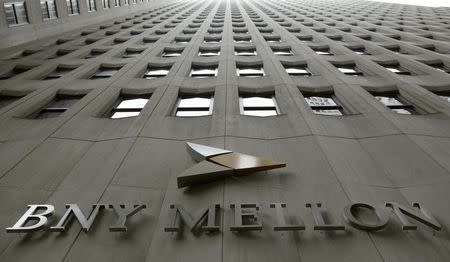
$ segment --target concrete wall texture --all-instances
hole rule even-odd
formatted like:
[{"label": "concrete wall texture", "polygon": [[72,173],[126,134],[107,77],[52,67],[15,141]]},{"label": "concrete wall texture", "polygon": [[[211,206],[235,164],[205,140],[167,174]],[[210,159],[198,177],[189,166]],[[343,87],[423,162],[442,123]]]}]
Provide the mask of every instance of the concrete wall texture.
[{"label": "concrete wall texture", "polygon": [[[450,9],[420,7],[362,1],[260,0],[224,0],[220,1],[187,1],[163,2],[97,17],[72,17],[61,25],[62,29],[41,23],[1,29],[2,46],[14,46],[0,51],[0,142],[0,261],[225,261],[229,262],[244,261],[450,261],[450,207],[450,103],[444,98],[450,94]],[[64,213],[64,204],[77,203],[86,212],[97,203],[147,203],[147,208],[130,218],[128,233],[112,233],[107,230],[114,217],[103,215],[88,233],[82,231],[77,223],[72,223],[65,234],[45,231],[9,235],[4,229],[13,225],[26,210],[28,204],[55,204],[58,217]],[[305,202],[321,202],[329,222],[342,223],[342,207],[351,202],[369,202],[378,205],[393,201],[410,206],[412,202],[421,202],[444,228],[438,232],[420,224],[417,231],[402,231],[400,220],[391,215],[386,229],[371,233],[348,226],[345,232],[326,233],[312,230],[314,219]],[[176,186],[176,176],[195,163],[185,148],[187,141],[284,161],[288,167],[181,189]],[[183,234],[164,232],[170,203],[182,204],[192,215],[214,202],[221,203],[221,233],[193,235],[186,227]],[[264,230],[244,233],[231,232],[228,227],[235,222],[230,203],[260,203]],[[201,95],[206,93],[215,96],[212,115],[197,117],[177,117],[172,114],[179,94]],[[239,93],[256,94],[274,94],[281,114],[267,117],[240,115]],[[138,116],[119,119],[103,117],[119,95],[152,95]],[[268,205],[272,202],[287,203],[286,214],[293,222],[301,216],[307,228],[297,232],[273,232],[274,217]],[[37,119],[30,117],[58,95],[84,95],[81,99],[57,117]],[[332,96],[343,108],[344,116],[331,116],[315,114],[303,97],[307,94]],[[398,114],[379,102],[372,94],[394,94],[415,106],[418,114]],[[266,75],[259,77],[236,76],[236,65],[262,65]],[[141,76],[149,65],[171,66],[168,76],[146,80]],[[188,77],[192,66],[218,67],[218,76],[207,78]],[[101,66],[119,66],[120,70],[108,78],[88,79]],[[307,65],[312,76],[288,75],[285,65]],[[255,47],[257,56],[235,56],[235,47]],[[41,79],[58,67],[74,69],[55,79]],[[198,57],[199,48],[220,48],[220,56]],[[335,66],[357,67],[362,76],[342,74]],[[161,57],[163,50],[182,50],[179,57]],[[124,58],[125,49],[143,51],[134,57]],[[272,50],[291,49],[292,56],[279,56]],[[43,32],[48,30],[58,33],[40,38],[30,32]],[[390,65],[410,73],[398,74],[385,69]],[[105,52],[89,59],[85,58],[93,49]],[[314,50],[330,50],[333,55],[318,55]],[[240,37],[250,37],[252,42],[234,42]],[[205,43],[205,39],[222,39],[214,43]],[[363,55],[354,52],[364,48]]]}]

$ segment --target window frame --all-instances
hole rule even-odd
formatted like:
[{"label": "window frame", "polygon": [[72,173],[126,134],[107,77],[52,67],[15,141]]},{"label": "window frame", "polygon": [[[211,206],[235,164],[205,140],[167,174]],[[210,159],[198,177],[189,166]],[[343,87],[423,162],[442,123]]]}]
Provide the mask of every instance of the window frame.
[{"label": "window frame", "polygon": [[[176,101],[174,109],[172,113],[172,116],[177,117],[181,117],[185,118],[194,117],[211,116],[213,112],[214,102],[214,96],[213,92],[208,94],[193,95],[191,94],[182,94],[177,97],[177,101]],[[179,106],[183,99],[190,99],[193,98],[202,98],[209,99],[209,105],[208,110],[203,110],[206,108],[204,107],[186,107],[180,108]],[[181,116],[177,115],[179,111],[186,112],[198,111],[202,112],[206,112],[206,114],[205,115],[195,116],[196,115],[188,116]]]},{"label": "window frame", "polygon": [[[306,103],[310,108],[313,112],[313,113],[317,115],[332,116],[342,116],[346,115],[346,113],[345,109],[337,98],[334,94],[324,94],[320,93],[316,94],[302,94]],[[327,98],[332,100],[335,105],[310,105],[308,102],[307,98],[313,98],[311,97],[323,98]],[[321,110],[336,110],[340,112],[340,115],[335,115],[323,113],[320,113]]]},{"label": "window frame", "polygon": [[109,0],[102,0],[102,3],[103,9],[110,9],[110,4]]},{"label": "window frame", "polygon": [[325,48],[327,49],[314,49],[312,50],[316,53],[314,54],[325,56],[334,56],[334,54],[332,53],[330,48]]},{"label": "window frame", "polygon": [[181,56],[184,50],[185,49],[173,49],[175,50],[167,49],[163,49],[163,50],[160,56],[164,58],[168,58],[179,57]]},{"label": "window frame", "polygon": [[[79,15],[80,13],[79,9],[79,5],[78,0],[66,0],[67,10],[69,16],[75,15]],[[75,10],[74,5],[75,7],[76,5],[76,13]],[[76,3],[75,5],[73,4]]]},{"label": "window frame", "polygon": [[[415,105],[408,100],[404,98],[401,94],[397,92],[392,92],[394,93],[379,93],[381,94],[371,93],[371,94],[374,98],[374,99],[393,112],[400,115],[417,115],[421,113]],[[378,97],[389,98],[394,98],[396,101],[400,103],[400,105],[388,105],[379,100]],[[409,114],[405,114],[399,113],[394,110],[404,110],[409,112]]]},{"label": "window frame", "polygon": [[[217,77],[218,75],[218,71],[219,65],[217,64],[213,64],[215,65],[204,65],[206,66],[200,65],[192,65],[190,70],[189,73],[189,77],[192,78],[197,78],[201,79],[204,78],[208,78]],[[210,74],[202,73],[197,73],[194,71],[199,71],[201,70],[214,70],[214,75]]]},{"label": "window frame", "polygon": [[[354,76],[364,76],[364,72],[361,71],[357,66],[358,65],[352,64],[349,64],[345,65],[334,65],[340,73],[345,74],[343,75]],[[353,70],[353,72],[344,72],[340,69],[344,69]]]},{"label": "window frame", "polygon": [[221,52],[220,48],[213,48],[209,49],[203,48],[199,48],[199,51],[197,55],[200,57],[211,57],[220,56]]},{"label": "window frame", "polygon": [[96,0],[86,0],[86,4],[88,12],[95,12],[97,11]]},{"label": "window frame", "polygon": [[[262,65],[237,65],[236,68],[236,73],[238,77],[246,77],[250,78],[263,77],[266,75],[264,70],[264,66]],[[258,70],[262,73],[261,74],[251,73],[247,73],[243,74],[239,72],[246,69],[254,70]]]},{"label": "window frame", "polygon": [[[36,119],[40,119],[55,118],[60,116],[81,100],[85,95],[86,94],[76,95],[70,95],[56,94],[54,98],[49,102],[31,114],[28,118]],[[52,107],[53,104],[59,100],[65,100],[63,99],[70,100],[78,100],[74,102],[69,106],[63,107]],[[58,115],[49,117],[39,117],[45,113],[58,113]]]},{"label": "window frame", "polygon": [[136,49],[130,49],[129,48],[125,49],[125,50],[120,57],[123,58],[127,59],[128,58],[135,58],[137,57],[144,52],[144,50]]},{"label": "window frame", "polygon": [[[62,78],[66,74],[76,69],[77,68],[65,67],[61,66],[57,66],[56,68],[42,77],[41,80],[53,80]],[[58,70],[60,70],[63,72],[58,72]]]},{"label": "window frame", "polygon": [[[55,0],[40,0],[41,13],[43,20],[44,21],[48,21],[56,19],[58,19],[58,12]],[[54,7],[54,17],[51,16],[52,13],[50,11],[49,2],[52,2]],[[42,12],[43,6],[44,5],[45,5],[45,9],[47,14],[47,17],[44,17],[44,13]]]},{"label": "window frame", "polygon": [[[413,73],[405,68],[403,68],[400,64],[396,64],[394,65],[383,65],[381,66],[385,68],[384,69],[389,71],[390,72],[399,75],[413,75]],[[394,70],[396,70],[399,72],[394,72]]]},{"label": "window frame", "polygon": [[[281,112],[278,105],[275,94],[271,93],[272,94],[240,94],[239,97],[239,103],[240,115],[258,117],[264,117],[277,116],[281,114],[280,112]],[[244,104],[244,99],[247,98],[260,98],[271,99],[274,105],[275,106],[257,106],[245,107]],[[250,114],[246,113],[246,111],[273,111],[271,110],[275,111],[275,115],[269,115],[265,116]]]},{"label": "window frame", "polygon": [[[148,80],[149,80],[166,77],[169,74],[172,67],[172,65],[160,66],[149,65],[146,69],[141,78]],[[149,74],[153,71],[159,71],[161,70],[165,70],[168,72],[165,74]]]},{"label": "window frame", "polygon": [[13,68],[6,72],[2,74],[0,74],[0,81],[3,80],[7,80],[11,78],[15,77],[32,69],[33,69],[34,65],[33,67],[17,66],[17,65],[13,67]]},{"label": "window frame", "polygon": [[[120,94],[112,105],[103,116],[104,118],[108,118],[114,120],[128,118],[134,117],[138,117],[150,100],[152,93],[148,94],[137,95],[125,94]],[[127,100],[132,100],[135,99],[145,99],[147,100],[143,107],[139,107],[133,108],[134,107],[122,108],[118,108],[119,105],[123,102]],[[113,117],[115,113],[119,113],[121,112],[135,112],[139,113],[137,115],[122,117],[117,118],[113,118]]]},{"label": "window frame", "polygon": [[[105,79],[113,77],[113,75],[117,73],[123,67],[106,66],[100,65],[100,66],[93,74],[88,77],[88,79],[95,80]],[[106,76],[98,75],[98,74],[102,69],[105,70],[117,69],[116,72],[108,76],[104,75]]]},{"label": "window frame", "polygon": [[[13,2],[3,3],[4,10],[6,23],[8,27],[20,26],[21,25],[29,24],[29,20],[26,2],[24,1],[17,1]],[[14,19],[14,23],[9,23],[7,16],[6,17],[7,12],[6,10],[8,6],[11,8]],[[15,6],[22,6],[25,17],[24,21],[20,20],[19,22],[19,17],[17,7]]]},{"label": "window frame", "polygon": [[[307,64],[301,65],[287,65],[283,64],[283,66],[286,72],[289,76],[299,76],[306,77],[313,76],[312,71],[311,73],[310,69],[309,69]],[[291,69],[303,70],[306,72],[298,73],[290,73],[286,70]]]},{"label": "window frame", "polygon": [[272,47],[271,49],[274,55],[277,56],[294,56],[294,52],[293,52],[291,47]]}]

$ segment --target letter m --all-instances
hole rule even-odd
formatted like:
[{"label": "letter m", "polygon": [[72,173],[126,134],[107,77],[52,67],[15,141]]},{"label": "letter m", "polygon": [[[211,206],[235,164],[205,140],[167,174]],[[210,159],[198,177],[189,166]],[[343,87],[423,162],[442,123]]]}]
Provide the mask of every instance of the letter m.
[{"label": "letter m", "polygon": [[437,231],[440,231],[442,227],[432,215],[422,206],[418,203],[413,203],[413,207],[417,208],[417,211],[409,207],[404,206],[394,202],[387,202],[385,206],[391,208],[400,221],[402,225],[402,230],[416,230],[418,225],[411,224],[407,218],[408,217],[417,221]]},{"label": "letter m", "polygon": [[198,216],[194,219],[181,205],[175,204],[171,204],[169,213],[170,225],[164,228],[164,232],[181,232],[182,229],[181,224],[184,222],[190,229],[192,233],[198,230],[212,232],[219,231],[220,229],[216,218],[217,212],[220,208],[220,204],[213,204],[206,208],[202,210]]}]

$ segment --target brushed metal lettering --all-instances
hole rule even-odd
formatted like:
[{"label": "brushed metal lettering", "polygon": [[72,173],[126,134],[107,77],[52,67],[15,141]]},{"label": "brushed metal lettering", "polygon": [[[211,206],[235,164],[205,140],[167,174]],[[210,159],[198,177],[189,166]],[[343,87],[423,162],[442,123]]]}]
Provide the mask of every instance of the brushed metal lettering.
[{"label": "brushed metal lettering", "polygon": [[283,209],[287,207],[285,203],[271,203],[269,208],[274,208],[276,213],[276,225],[273,226],[273,230],[276,231],[294,231],[305,230],[305,226],[302,220],[300,220],[301,223],[297,225],[288,225],[285,218],[284,214]]},{"label": "brushed metal lettering", "polygon": [[[262,225],[258,216],[259,206],[256,204],[240,203],[238,204],[231,204],[230,206],[234,211],[234,225],[230,227],[230,231],[262,231]],[[253,221],[249,224],[248,221]]]},{"label": "brushed metal lettering", "polygon": [[[191,232],[203,231],[212,232],[216,232],[220,230],[220,227],[217,223],[217,212],[220,208],[220,204],[212,204],[207,208],[202,210],[195,220],[181,205],[175,204],[171,204],[169,213],[170,225],[165,227],[164,230],[166,232],[182,232],[181,223],[183,222],[190,228]],[[203,224],[206,222],[206,225]]]},{"label": "brushed metal lettering", "polygon": [[[388,222],[389,218],[386,211],[382,208],[378,208],[370,204],[366,203],[351,203],[344,208],[343,215],[345,221],[351,226],[361,230],[368,231],[377,231],[385,228]],[[360,221],[354,214],[361,208],[365,208],[369,210],[375,214],[377,218],[377,222],[375,224],[371,224]]]},{"label": "brushed metal lettering", "polygon": [[400,221],[402,225],[402,230],[416,230],[418,225],[411,224],[407,218],[408,217],[417,221],[439,232],[442,228],[438,221],[432,216],[428,210],[424,208],[421,204],[417,203],[413,203],[412,206],[418,209],[416,210],[404,206],[395,202],[387,202],[385,206],[391,208]]},{"label": "brushed metal lettering", "polygon": [[306,207],[310,208],[314,218],[315,222],[315,224],[313,228],[314,230],[327,231],[341,231],[345,230],[345,226],[344,225],[336,224],[326,224],[322,215],[321,210],[322,204],[320,203],[316,203],[314,204],[310,203],[306,203]]},{"label": "brushed metal lettering", "polygon": [[[11,227],[6,228],[6,233],[13,233],[32,232],[37,231],[43,228],[47,225],[48,221],[48,217],[53,215],[55,209],[53,205],[27,205],[28,209],[16,223]],[[31,225],[26,226],[26,224],[33,220],[37,220],[37,222]],[[36,214],[36,211],[44,209],[42,213]]]},{"label": "brushed metal lettering", "polygon": [[100,210],[107,206],[103,204],[96,204],[92,205],[93,209],[88,219],[80,209],[77,204],[67,204],[66,206],[67,210],[61,219],[56,226],[50,227],[50,231],[59,232],[65,232],[67,224],[74,216],[84,231],[88,232],[97,216]]},{"label": "brushed metal lettering", "polygon": [[136,205],[116,204],[110,204],[109,207],[113,209],[118,217],[114,225],[110,226],[109,231],[112,232],[126,232],[127,230],[126,223],[128,218],[129,218],[137,213],[141,210],[146,208],[146,205]]}]

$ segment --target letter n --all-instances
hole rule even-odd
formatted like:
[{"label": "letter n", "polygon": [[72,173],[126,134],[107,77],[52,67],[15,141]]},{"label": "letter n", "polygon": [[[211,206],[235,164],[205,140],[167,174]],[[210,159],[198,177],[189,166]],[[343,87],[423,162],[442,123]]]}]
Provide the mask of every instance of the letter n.
[{"label": "letter n", "polygon": [[408,217],[417,221],[437,231],[440,231],[442,227],[430,213],[422,206],[418,203],[413,203],[413,207],[415,207],[419,210],[415,210],[404,206],[394,202],[387,202],[385,206],[392,209],[394,213],[399,219],[402,224],[402,230],[416,230],[418,225],[411,224],[406,217]]},{"label": "letter n", "polygon": [[101,204],[97,204],[93,205],[93,209],[88,219],[86,217],[80,209],[77,204],[69,204],[65,206],[67,208],[66,212],[56,226],[50,228],[51,232],[52,231],[62,232],[66,230],[66,226],[69,220],[70,220],[74,215],[77,220],[85,232],[88,232],[98,214],[100,210],[100,209],[104,208],[106,205]]}]

